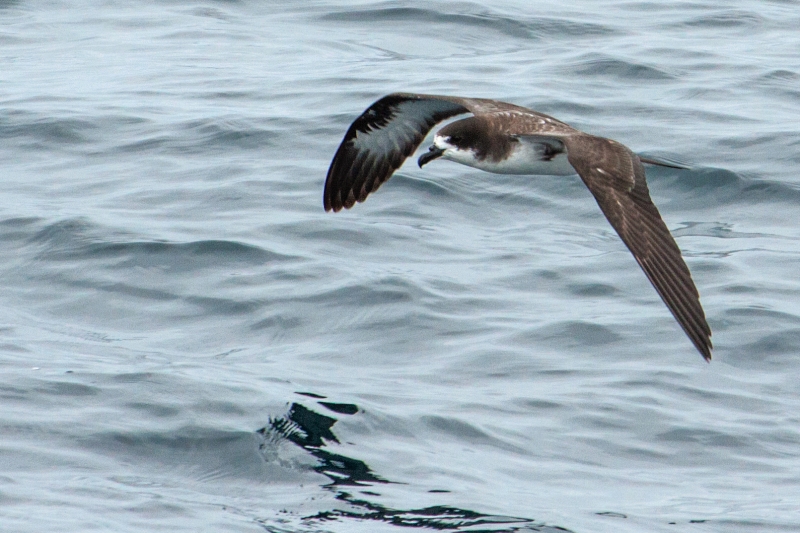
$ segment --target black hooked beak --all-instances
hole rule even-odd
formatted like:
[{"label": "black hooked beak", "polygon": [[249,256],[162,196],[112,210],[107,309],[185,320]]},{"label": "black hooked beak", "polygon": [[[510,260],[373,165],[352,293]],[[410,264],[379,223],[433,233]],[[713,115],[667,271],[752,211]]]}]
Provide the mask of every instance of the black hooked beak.
[{"label": "black hooked beak", "polygon": [[418,160],[418,164],[421,169],[425,164],[426,164],[442,156],[445,151],[444,149],[436,147],[437,146],[433,145],[429,149],[429,151],[420,156]]}]

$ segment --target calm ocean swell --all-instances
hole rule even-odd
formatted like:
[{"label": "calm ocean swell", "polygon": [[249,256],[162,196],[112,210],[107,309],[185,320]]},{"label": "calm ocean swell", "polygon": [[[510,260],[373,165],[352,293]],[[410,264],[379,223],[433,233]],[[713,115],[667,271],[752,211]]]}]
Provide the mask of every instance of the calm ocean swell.
[{"label": "calm ocean swell", "polygon": [[[425,530],[582,532],[793,531],[800,529],[800,306],[798,208],[800,204],[800,88],[800,13],[793,2],[665,3],[393,2],[210,2],[48,4],[0,0],[0,199],[0,426],[0,531],[266,531],[275,533]],[[363,204],[337,215],[323,212],[322,188],[331,158],[352,120],[374,100],[394,90],[495,98],[532,107],[594,134],[616,139],[638,153],[688,166],[689,170],[647,167],[649,189],[691,269],[714,335],[714,360],[705,364],[658,298],[578,177],[491,175],[442,161],[418,169],[413,158]]]}]

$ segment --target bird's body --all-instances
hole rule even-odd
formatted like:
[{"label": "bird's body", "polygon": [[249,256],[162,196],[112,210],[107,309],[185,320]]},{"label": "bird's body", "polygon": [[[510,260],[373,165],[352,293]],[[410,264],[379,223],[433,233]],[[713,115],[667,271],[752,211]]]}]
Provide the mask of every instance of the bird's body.
[{"label": "bird's body", "polygon": [[[434,140],[434,146],[446,148],[442,158],[493,173],[504,174],[545,175],[575,175],[575,170],[569,162],[562,143],[540,138],[536,135],[508,134],[505,138],[511,140],[503,146],[496,146],[494,152],[483,153],[478,151],[466,150],[447,150],[446,142],[447,131],[443,129],[444,133]],[[453,123],[457,130],[482,126],[469,123],[471,118]],[[509,121],[520,117],[508,116]]]},{"label": "bird's body", "polygon": [[429,150],[418,159],[420,168],[438,157],[493,173],[545,175],[579,175],[594,196],[600,208],[629,249],[677,321],[706,360],[711,358],[711,331],[706,321],[696,288],[678,247],[650,198],[642,163],[664,164],[641,158],[618,142],[584,133],[552,117],[520,106],[492,100],[404,93],[394,93],[379,99],[352,123],[332,161],[325,184],[324,205],[326,210],[338,211],[362,201],[388,179],[416,149],[434,125],[448,118],[467,113],[473,116],[450,123],[438,131]]}]

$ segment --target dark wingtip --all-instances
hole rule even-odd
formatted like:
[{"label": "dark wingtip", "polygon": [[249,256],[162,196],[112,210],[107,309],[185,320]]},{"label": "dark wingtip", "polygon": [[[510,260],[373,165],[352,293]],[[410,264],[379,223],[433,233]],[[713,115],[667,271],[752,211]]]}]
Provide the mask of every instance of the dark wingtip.
[{"label": "dark wingtip", "polygon": [[691,167],[672,161],[665,160],[661,159],[655,159],[649,158],[639,155],[639,158],[642,163],[652,165],[683,170],[690,170]]},{"label": "dark wingtip", "polygon": [[339,194],[333,195],[329,194],[327,188],[324,192],[323,201],[323,207],[326,212],[339,212],[343,207],[340,195]]},{"label": "dark wingtip", "polygon": [[710,339],[710,331],[709,336],[702,339],[695,343],[696,347],[707,363],[710,363],[712,359],[712,353],[713,347],[712,343]]}]

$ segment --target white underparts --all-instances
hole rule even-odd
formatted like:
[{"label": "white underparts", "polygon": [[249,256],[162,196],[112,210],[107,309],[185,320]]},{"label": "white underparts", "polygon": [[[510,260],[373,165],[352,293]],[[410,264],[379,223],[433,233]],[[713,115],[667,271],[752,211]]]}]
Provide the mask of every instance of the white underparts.
[{"label": "white underparts", "polygon": [[513,143],[514,148],[507,158],[495,162],[490,158],[480,159],[472,149],[461,149],[451,145],[438,136],[434,139],[435,146],[445,149],[442,158],[492,173],[505,174],[540,175],[572,175],[577,172],[568,161],[566,151],[559,152],[555,156],[547,155],[552,149],[546,143],[523,140]]}]

